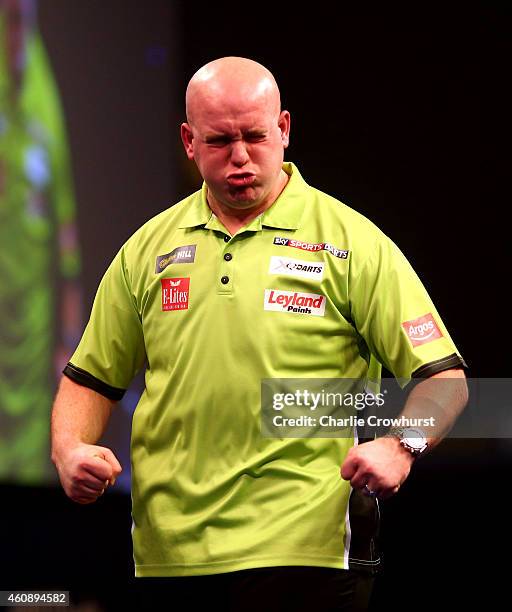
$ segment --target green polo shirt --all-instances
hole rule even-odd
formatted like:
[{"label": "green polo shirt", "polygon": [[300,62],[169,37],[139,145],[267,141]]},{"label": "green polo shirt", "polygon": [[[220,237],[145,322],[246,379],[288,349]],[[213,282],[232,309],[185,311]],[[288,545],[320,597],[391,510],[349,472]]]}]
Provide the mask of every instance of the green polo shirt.
[{"label": "green polo shirt", "polygon": [[149,221],[133,235],[119,251],[100,284],[89,323],[65,373],[78,382],[117,400],[146,361],[145,389],[134,414],[131,445],[134,555],[137,576],[166,576],[211,574],[264,566],[299,565],[343,568],[378,564],[377,556],[356,554],[350,511],[351,486],[340,478],[339,469],[354,439],[339,438],[263,439],[260,428],[260,386],[263,378],[364,377],[377,375],[382,363],[400,379],[433,373],[463,363],[420,281],[396,246],[367,219],[335,199],[307,185],[292,163],[282,166],[291,178],[275,204],[232,237],[207,206],[206,187]]}]

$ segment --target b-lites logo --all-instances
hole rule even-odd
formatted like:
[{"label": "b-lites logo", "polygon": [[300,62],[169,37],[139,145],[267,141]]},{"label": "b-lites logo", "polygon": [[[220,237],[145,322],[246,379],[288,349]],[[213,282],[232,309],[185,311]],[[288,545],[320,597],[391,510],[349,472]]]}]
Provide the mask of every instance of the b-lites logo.
[{"label": "b-lites logo", "polygon": [[196,250],[196,245],[184,245],[176,248],[169,253],[163,255],[157,256],[156,263],[155,273],[158,274],[171,264],[176,263],[190,263],[194,262]]},{"label": "b-lites logo", "polygon": [[349,251],[336,248],[332,245],[327,243],[311,243],[303,242],[298,240],[280,237],[274,237],[273,244],[282,246],[286,246],[312,252],[326,251],[339,258],[344,259],[348,258]]},{"label": "b-lites logo", "polygon": [[162,311],[183,310],[188,308],[189,296],[190,278],[167,278],[161,279],[162,289]]},{"label": "b-lites logo", "polygon": [[321,262],[310,262],[302,260],[272,256],[270,261],[269,274],[279,274],[306,278],[322,280],[325,263]]},{"label": "b-lites logo", "polygon": [[318,316],[324,316],[325,308],[325,296],[316,294],[286,291],[271,289],[265,289],[264,309],[270,311],[285,312]]},{"label": "b-lites logo", "polygon": [[402,325],[408,336],[413,347],[425,344],[439,338],[443,337],[442,333],[435,321],[431,313],[425,315],[414,320],[403,322]]}]

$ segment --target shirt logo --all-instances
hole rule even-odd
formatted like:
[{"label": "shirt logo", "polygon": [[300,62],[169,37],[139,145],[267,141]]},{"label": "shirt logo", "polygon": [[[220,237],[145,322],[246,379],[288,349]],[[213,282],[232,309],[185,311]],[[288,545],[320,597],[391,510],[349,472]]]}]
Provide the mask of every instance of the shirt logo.
[{"label": "shirt logo", "polygon": [[278,290],[274,289],[266,289],[264,299],[264,310],[272,311],[285,312],[318,316],[324,316],[326,299],[325,296],[316,294]]},{"label": "shirt logo", "polygon": [[190,278],[166,278],[161,279],[162,291],[162,311],[183,310],[188,309],[189,299]]},{"label": "shirt logo", "polygon": [[302,260],[272,256],[270,262],[268,274],[279,274],[313,279],[322,281],[325,264],[322,262],[310,262]]},{"label": "shirt logo", "polygon": [[164,255],[157,256],[155,273],[158,274],[164,270],[169,265],[175,263],[190,263],[194,262],[196,250],[196,245],[187,245],[175,248],[173,251]]},{"label": "shirt logo", "polygon": [[311,252],[326,251],[339,258],[344,259],[348,258],[349,251],[336,248],[332,245],[327,243],[311,243],[303,242],[298,240],[280,237],[274,237],[273,245],[287,246]]},{"label": "shirt logo", "polygon": [[436,339],[443,337],[442,333],[434,319],[431,313],[429,313],[414,320],[403,322],[402,325],[408,336],[413,347],[419,346],[430,342]]}]

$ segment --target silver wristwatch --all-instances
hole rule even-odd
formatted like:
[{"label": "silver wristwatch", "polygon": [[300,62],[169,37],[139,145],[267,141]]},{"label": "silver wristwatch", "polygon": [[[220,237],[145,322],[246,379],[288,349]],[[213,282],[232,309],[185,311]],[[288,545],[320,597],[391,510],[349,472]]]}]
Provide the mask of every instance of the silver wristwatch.
[{"label": "silver wristwatch", "polygon": [[428,445],[427,438],[425,432],[419,428],[393,428],[389,431],[388,435],[398,438],[402,446],[409,452],[416,457],[423,453],[427,449]]}]

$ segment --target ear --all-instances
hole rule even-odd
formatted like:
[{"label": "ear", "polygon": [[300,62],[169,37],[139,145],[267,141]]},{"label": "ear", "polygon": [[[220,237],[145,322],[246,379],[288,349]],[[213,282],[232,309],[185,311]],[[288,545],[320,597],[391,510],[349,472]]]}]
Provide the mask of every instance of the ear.
[{"label": "ear", "polygon": [[193,136],[192,129],[188,123],[182,123],[180,129],[181,137],[187,156],[189,160],[193,160],[194,158]]},{"label": "ear", "polygon": [[286,150],[289,144],[290,124],[290,113],[285,110],[280,113],[278,121],[278,126],[281,131],[281,138],[283,146]]}]

